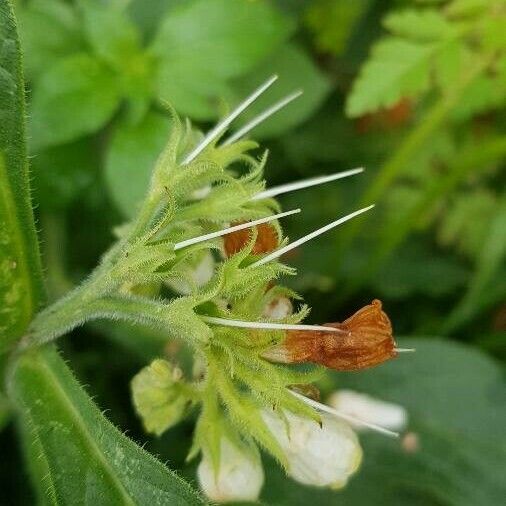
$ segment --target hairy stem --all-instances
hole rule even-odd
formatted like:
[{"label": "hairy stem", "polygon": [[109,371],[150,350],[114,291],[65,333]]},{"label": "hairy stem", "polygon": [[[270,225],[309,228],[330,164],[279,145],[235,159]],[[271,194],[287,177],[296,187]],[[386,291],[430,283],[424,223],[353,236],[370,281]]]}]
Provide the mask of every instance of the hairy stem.
[{"label": "hairy stem", "polygon": [[122,320],[136,324],[143,324],[160,329],[165,329],[168,322],[168,309],[167,304],[140,297],[127,297],[115,296],[99,298],[88,298],[86,292],[80,287],[56,304],[51,306],[39,314],[34,320],[21,344],[23,348],[48,342],[89,321],[100,319]]}]

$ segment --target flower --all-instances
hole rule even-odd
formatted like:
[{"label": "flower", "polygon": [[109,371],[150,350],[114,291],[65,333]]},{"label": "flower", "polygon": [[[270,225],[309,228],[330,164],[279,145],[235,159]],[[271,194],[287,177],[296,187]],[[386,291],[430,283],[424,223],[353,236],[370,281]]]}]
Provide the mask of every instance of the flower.
[{"label": "flower", "polygon": [[197,474],[200,486],[208,498],[217,502],[242,501],[253,501],[257,500],[264,482],[264,475],[259,456],[251,451],[244,451],[226,437],[222,437],[220,445],[220,454],[219,469],[215,471],[210,453],[204,448],[202,459],[197,470]]},{"label": "flower", "polygon": [[[263,223],[257,226],[257,237],[251,253],[256,255],[273,251],[277,247],[279,242],[278,235],[274,227],[266,223]],[[251,231],[246,229],[241,230],[230,233],[224,236],[224,247],[226,256],[228,257],[242,250],[246,245],[250,238]],[[232,226],[239,224],[243,222],[237,222],[232,224]]]},{"label": "flower", "polygon": [[338,370],[356,370],[376,365],[396,356],[395,342],[392,335],[392,328],[389,318],[382,310],[381,301],[374,299],[371,304],[362,308],[342,323],[329,323],[324,326],[339,330],[341,332],[335,332],[296,330],[288,330],[283,342],[266,350],[263,354],[264,358],[276,362],[292,363],[305,362],[313,362]]},{"label": "flower", "polygon": [[341,488],[346,484],[349,478],[359,467],[362,457],[362,451],[357,437],[350,426],[334,417],[325,414],[321,414],[321,425],[313,420],[285,411],[280,415],[268,410],[264,410],[261,415],[286,455],[288,463],[287,471],[290,477],[303,484],[322,487]]},{"label": "flower", "polygon": [[[382,401],[361,393],[350,390],[338,390],[331,394],[328,400],[327,404],[344,414],[357,418],[363,421],[378,425],[396,431],[403,430],[407,424],[407,412],[402,406],[395,404]],[[352,426],[358,430],[364,429],[364,425],[350,422]]]}]

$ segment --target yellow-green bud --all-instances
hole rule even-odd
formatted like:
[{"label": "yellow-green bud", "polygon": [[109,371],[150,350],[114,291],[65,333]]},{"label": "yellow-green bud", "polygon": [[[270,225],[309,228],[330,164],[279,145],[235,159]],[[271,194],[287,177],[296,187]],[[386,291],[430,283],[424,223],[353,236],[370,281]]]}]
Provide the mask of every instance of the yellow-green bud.
[{"label": "yellow-green bud", "polygon": [[142,369],[132,380],[132,388],[133,402],[137,412],[141,418],[147,432],[159,435],[176,424],[183,418],[189,399],[185,394],[182,387],[182,371],[165,360],[156,359],[148,366]]}]

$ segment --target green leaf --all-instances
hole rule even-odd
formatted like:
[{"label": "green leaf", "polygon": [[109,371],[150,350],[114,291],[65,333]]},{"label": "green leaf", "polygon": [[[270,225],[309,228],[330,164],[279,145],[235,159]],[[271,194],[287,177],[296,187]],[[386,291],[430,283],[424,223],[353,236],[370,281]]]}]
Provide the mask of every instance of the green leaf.
[{"label": "green leaf", "polygon": [[118,106],[120,99],[118,85],[114,75],[106,66],[87,54],[81,53],[61,60],[42,75],[33,93],[31,108],[32,119],[31,128],[33,147],[37,149],[46,146],[67,142],[89,133],[93,133],[104,125],[110,118]]},{"label": "green leaf", "polygon": [[504,267],[506,263],[506,195],[503,195],[491,217],[487,220],[478,220],[483,228],[483,223],[489,222],[490,226],[485,228],[486,233],[481,242],[478,254],[476,269],[467,291],[461,301],[449,317],[445,327],[447,331],[452,330],[466,322],[486,306],[493,304],[503,299],[506,294],[506,283],[500,281],[504,279]]},{"label": "green leaf", "polygon": [[300,89],[305,93],[253,130],[253,138],[262,138],[276,136],[297,125],[311,116],[322,103],[330,91],[330,84],[326,77],[322,74],[302,48],[289,44],[279,49],[276,54],[254,69],[252,73],[235,82],[233,86],[234,92],[233,103],[237,102],[251,91],[252,83],[261,81],[274,74],[279,74],[279,79],[269,92],[257,100],[238,120],[237,125],[243,124],[249,119],[290,93]]},{"label": "green leaf", "polygon": [[160,97],[171,103],[180,113],[201,119],[214,118],[218,112],[218,101],[227,91],[227,80],[246,73],[275,50],[288,36],[291,30],[291,23],[267,2],[262,0],[252,2],[245,0],[230,2],[226,0],[200,0],[193,2],[187,2],[170,11],[161,26],[152,46],[152,51],[161,60],[158,79],[158,92]]},{"label": "green leaf", "polygon": [[471,17],[476,15],[487,9],[491,4],[490,0],[455,0],[447,6],[447,11],[448,15],[456,18],[461,17]]},{"label": "green leaf", "polygon": [[34,179],[33,185],[35,198],[42,211],[61,211],[79,199],[89,197],[89,191],[94,181],[98,180],[98,169],[100,165],[100,160],[97,154],[95,145],[90,138],[84,138],[68,144],[51,147],[37,154],[32,161],[32,171]]},{"label": "green leaf", "polygon": [[55,64],[61,58],[82,50],[84,46],[84,41],[81,26],[75,9],[70,5],[60,0],[33,0],[20,6],[17,10],[19,19],[21,41],[24,50],[26,71],[29,78],[35,77],[48,68]]},{"label": "green leaf", "polygon": [[402,11],[393,13],[387,16],[384,21],[384,26],[395,35],[402,37],[424,41],[437,40],[448,36],[455,28],[445,18],[440,12],[431,9],[423,10],[415,10],[409,9]]},{"label": "green leaf", "polygon": [[16,27],[10,4],[7,0],[0,0],[0,334],[1,338],[0,351],[4,351],[25,329],[43,297],[42,280],[38,246],[29,194],[28,166],[26,153],[25,132],[24,86]]},{"label": "green leaf", "polygon": [[377,110],[382,107],[390,107],[404,97],[418,94],[428,89],[430,82],[430,59],[433,53],[431,45],[414,43],[400,38],[391,37],[381,41],[374,46],[370,58],[362,68],[360,73],[347,100],[346,111],[349,116],[356,117]]},{"label": "green leaf", "polygon": [[341,55],[346,48],[348,41],[358,22],[370,6],[370,0],[356,0],[352,2],[336,2],[333,0],[319,0],[309,3],[305,16],[305,22],[311,30],[315,39],[315,44],[320,50],[337,55]]},{"label": "green leaf", "polygon": [[489,75],[484,75],[480,76],[468,87],[459,103],[452,112],[452,118],[457,121],[463,122],[475,115],[487,112],[493,109],[498,109],[506,105],[506,56],[504,56],[495,65],[495,71]]},{"label": "green leaf", "polygon": [[444,245],[454,245],[462,253],[471,258],[475,258],[481,254],[488,231],[486,224],[491,223],[499,207],[499,203],[496,196],[491,190],[477,188],[470,192],[463,192],[454,198],[439,226],[438,237],[439,242]]},{"label": "green leaf", "polygon": [[105,3],[98,0],[81,0],[79,4],[82,10],[86,37],[95,54],[108,63],[115,67],[122,67],[124,60],[129,58],[131,52],[139,52],[140,42],[140,36],[134,24],[129,20],[125,10],[126,4],[122,2],[111,2]]},{"label": "green leaf", "polygon": [[264,490],[264,498],[267,503],[294,506],[311,503],[340,505],[367,504],[398,506],[412,505],[423,506],[474,506],[478,504],[501,504],[506,493],[506,487],[503,479],[506,448],[502,434],[506,423],[506,409],[504,403],[505,388],[501,367],[491,359],[479,352],[465,346],[436,339],[405,339],[401,344],[416,347],[416,353],[407,355],[371,370],[354,373],[336,374],[328,386],[332,388],[349,388],[403,405],[409,413],[408,430],[416,435],[419,446],[411,451],[403,449],[401,442],[375,434],[364,434],[361,438],[364,450],[363,466],[345,489],[337,492],[302,487],[291,482],[271,465],[266,472],[267,481]]},{"label": "green leaf", "polygon": [[194,505],[204,504],[203,500],[189,485],[119,431],[106,419],[84,391],[56,351],[51,346],[24,354],[16,364],[9,381],[9,390],[16,403],[22,425],[26,450],[35,445],[30,456],[42,463],[30,469],[38,474],[35,478],[48,504],[151,504]]},{"label": "green leaf", "polygon": [[415,241],[411,241],[395,254],[379,271],[372,281],[374,289],[387,298],[400,299],[421,294],[434,298],[450,294],[465,285],[468,278],[468,271],[461,265],[447,256],[437,255],[422,243]]},{"label": "green leaf", "polygon": [[167,141],[170,122],[166,117],[154,112],[149,112],[140,123],[132,124],[124,121],[118,124],[114,133],[107,156],[106,165],[106,180],[110,194],[120,210],[127,216],[133,216],[146,193],[155,162]]}]

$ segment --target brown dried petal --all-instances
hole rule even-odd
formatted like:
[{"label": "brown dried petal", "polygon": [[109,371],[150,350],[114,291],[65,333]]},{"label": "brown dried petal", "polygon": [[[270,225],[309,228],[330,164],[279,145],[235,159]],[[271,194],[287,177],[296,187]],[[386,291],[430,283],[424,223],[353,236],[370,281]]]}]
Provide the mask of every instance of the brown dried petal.
[{"label": "brown dried petal", "polygon": [[[278,238],[276,230],[272,226],[267,223],[257,225],[257,238],[254,246],[252,250],[252,254],[259,254],[271,252],[278,246]],[[243,249],[250,239],[251,229],[245,229],[233,232],[224,236],[224,245],[226,256],[229,257]],[[244,222],[233,222],[232,226],[238,225]]]},{"label": "brown dried petal", "polygon": [[378,300],[374,300],[371,304],[364,307],[342,323],[331,323],[325,325],[344,331],[339,333],[320,331],[287,331],[285,341],[264,353],[264,357],[270,360],[287,363],[308,362],[314,362],[336,370],[358,370],[376,365],[396,356],[395,346],[390,320],[382,310],[382,303]]}]

